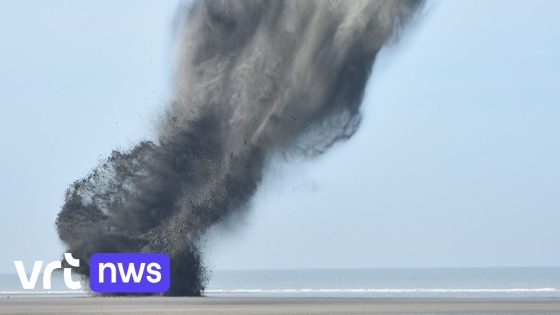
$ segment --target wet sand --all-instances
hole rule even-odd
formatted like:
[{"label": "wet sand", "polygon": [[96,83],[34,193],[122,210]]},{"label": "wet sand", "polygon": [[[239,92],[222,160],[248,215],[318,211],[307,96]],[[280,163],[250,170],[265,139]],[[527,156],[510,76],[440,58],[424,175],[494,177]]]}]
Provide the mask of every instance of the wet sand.
[{"label": "wet sand", "polygon": [[398,314],[462,313],[477,314],[560,314],[560,300],[516,299],[429,299],[347,298],[302,298],[212,297],[194,298],[188,297],[38,297],[2,297],[0,301],[0,314],[181,314],[185,313],[196,314]]}]

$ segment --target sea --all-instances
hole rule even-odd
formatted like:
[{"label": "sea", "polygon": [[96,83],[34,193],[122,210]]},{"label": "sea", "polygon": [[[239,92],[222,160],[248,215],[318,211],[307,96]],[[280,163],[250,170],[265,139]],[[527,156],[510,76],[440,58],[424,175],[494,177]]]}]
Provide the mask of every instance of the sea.
[{"label": "sea", "polygon": [[[451,268],[387,269],[312,269],[290,270],[216,270],[211,272],[205,295],[225,297],[369,297],[392,298],[525,298],[560,299],[560,267],[549,268]],[[62,274],[53,274],[53,286],[51,290],[38,289],[30,290],[23,290],[16,274],[0,274],[0,297],[24,297],[43,296],[62,297],[91,295],[85,290],[68,290],[64,285]],[[41,287],[41,276],[36,287]]]}]

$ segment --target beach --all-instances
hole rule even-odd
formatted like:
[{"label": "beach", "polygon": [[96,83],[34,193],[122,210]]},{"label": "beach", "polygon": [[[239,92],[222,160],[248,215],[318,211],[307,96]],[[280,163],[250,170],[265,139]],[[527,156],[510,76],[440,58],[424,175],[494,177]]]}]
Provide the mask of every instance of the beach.
[{"label": "beach", "polygon": [[54,298],[44,297],[2,297],[0,301],[0,314],[180,314],[184,313],[199,314],[429,314],[433,313],[448,314],[458,313],[483,314],[560,314],[560,300],[554,299],[457,299],[403,298],[285,298],[277,297],[270,298],[262,297],[58,297]]}]

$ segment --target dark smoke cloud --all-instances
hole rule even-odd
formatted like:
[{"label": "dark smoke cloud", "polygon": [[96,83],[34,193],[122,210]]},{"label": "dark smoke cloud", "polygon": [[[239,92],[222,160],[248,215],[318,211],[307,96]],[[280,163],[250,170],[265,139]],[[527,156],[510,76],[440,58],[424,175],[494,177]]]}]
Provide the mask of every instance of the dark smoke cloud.
[{"label": "dark smoke cloud", "polygon": [[81,272],[87,276],[89,268],[89,255],[94,252],[134,252],[147,251],[164,252],[170,254],[172,270],[170,295],[200,295],[204,288],[204,268],[201,262],[201,239],[207,230],[232,214],[246,210],[261,181],[267,158],[273,154],[300,154],[312,156],[322,153],[336,142],[351,137],[360,123],[359,107],[376,54],[381,48],[417,10],[421,1],[404,0],[384,1],[329,1],[325,0],[279,1],[226,0],[196,2],[186,11],[186,18],[179,32],[178,62],[172,100],[161,122],[157,141],[140,143],[128,152],[114,151],[109,158],[86,177],[73,183],[66,192],[65,202],[56,222],[59,235],[74,256],[81,259]]}]

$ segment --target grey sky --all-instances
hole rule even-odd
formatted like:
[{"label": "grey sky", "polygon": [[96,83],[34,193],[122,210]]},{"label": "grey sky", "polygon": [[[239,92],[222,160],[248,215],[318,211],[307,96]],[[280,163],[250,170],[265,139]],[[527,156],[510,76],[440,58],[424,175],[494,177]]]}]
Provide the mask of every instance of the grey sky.
[{"label": "grey sky", "polygon": [[[208,262],[216,268],[409,267],[460,266],[560,266],[560,252],[555,250],[560,234],[557,224],[560,220],[560,165],[560,76],[560,22],[556,17],[560,4],[554,1],[515,2],[495,1],[431,1],[425,14],[399,44],[385,50],[379,58],[365,98],[363,126],[352,140],[338,146],[318,160],[275,164],[243,224],[211,235]],[[125,148],[152,134],[152,124],[165,104],[172,67],[172,23],[177,3],[173,1],[76,2],[72,1],[13,1],[4,3],[0,15],[0,140],[3,148],[0,157],[0,241],[1,247],[0,272],[14,272],[12,260],[57,259],[63,249],[53,228],[67,185],[83,176],[114,148]]]}]

